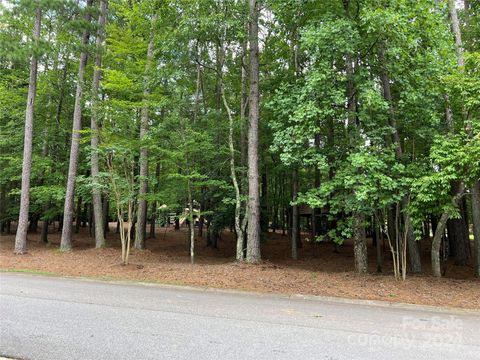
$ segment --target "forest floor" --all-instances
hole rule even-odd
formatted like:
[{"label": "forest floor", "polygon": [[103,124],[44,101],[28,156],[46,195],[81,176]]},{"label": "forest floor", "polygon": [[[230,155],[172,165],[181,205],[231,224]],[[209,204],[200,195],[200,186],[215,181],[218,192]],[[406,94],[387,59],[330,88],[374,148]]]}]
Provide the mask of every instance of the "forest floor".
[{"label": "forest floor", "polygon": [[290,260],[289,238],[279,233],[269,233],[262,245],[263,263],[256,265],[235,263],[235,236],[227,230],[223,233],[217,249],[207,247],[205,238],[197,237],[195,265],[190,264],[187,241],[187,229],[157,228],[156,239],[147,239],[146,250],[132,250],[128,267],[120,264],[120,242],[113,223],[107,237],[107,247],[103,249],[93,249],[94,240],[88,235],[88,228],[82,228],[78,234],[74,234],[73,252],[65,253],[59,252],[60,233],[51,229],[48,246],[40,242],[40,234],[28,234],[28,254],[21,256],[13,254],[14,235],[0,235],[0,269],[4,271],[22,271],[54,274],[64,276],[92,277],[110,280],[124,280],[245,290],[274,293],[315,295],[374,300],[460,308],[480,309],[480,280],[473,277],[473,266],[459,266],[449,263],[446,277],[439,279],[430,276],[428,244],[421,242],[424,275],[407,275],[406,281],[394,280],[389,253],[385,252],[384,271],[377,274],[375,262],[375,249],[369,246],[369,275],[358,275],[354,272],[353,249],[348,242],[341,247],[339,253],[335,253],[333,243],[320,243],[315,250],[311,244],[305,243],[299,251],[299,261]]}]

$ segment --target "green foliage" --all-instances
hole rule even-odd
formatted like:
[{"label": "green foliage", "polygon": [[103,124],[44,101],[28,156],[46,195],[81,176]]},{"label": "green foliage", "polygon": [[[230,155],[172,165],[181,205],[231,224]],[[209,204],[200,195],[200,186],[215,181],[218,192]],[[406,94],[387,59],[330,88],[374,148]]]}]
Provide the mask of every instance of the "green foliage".
[{"label": "green foliage", "polygon": [[[460,216],[452,203],[452,184],[462,182],[469,186],[480,177],[480,5],[472,1],[468,16],[459,10],[465,47],[465,67],[458,68],[445,2],[401,0],[329,1],[266,0],[261,18],[261,66],[260,177],[267,181],[262,199],[262,216],[278,226],[292,202],[292,169],[299,169],[300,191],[296,204],[307,204],[326,213],[333,226],[316,241],[333,240],[339,243],[353,235],[353,214],[372,219],[394,205],[410,215],[418,232],[425,217],[447,212],[452,216]],[[85,95],[80,160],[75,195],[89,204],[93,185],[89,171],[91,155],[89,122],[92,114],[97,115],[100,128],[100,173],[98,188],[112,201],[117,191],[120,208],[137,202],[140,180],[148,180],[147,201],[180,213],[188,206],[189,191],[211,221],[212,230],[219,231],[233,220],[235,194],[230,176],[229,121],[222,102],[221,86],[232,112],[235,163],[243,204],[247,199],[245,150],[248,107],[240,108],[248,91],[248,81],[242,85],[242,69],[248,69],[248,51],[244,54],[248,10],[245,1],[179,0],[109,1],[109,5],[98,102]],[[68,163],[79,54],[83,49],[89,56],[83,93],[91,95],[97,31],[98,3],[87,9],[85,1],[40,0],[43,12],[40,42],[32,42],[35,1],[21,0],[0,7],[0,167],[1,220],[13,220],[18,212],[23,144],[22,127],[28,88],[30,56],[38,56],[39,68],[34,127],[34,145],[31,182],[31,214],[50,220],[61,214]],[[148,149],[148,178],[139,177],[139,156],[141,148]],[[147,110],[149,131],[140,141],[140,122]],[[83,30],[90,30],[90,42],[84,50],[80,44]],[[154,47],[152,63],[147,67],[147,49],[151,38]],[[390,100],[383,91],[385,76],[390,89]],[[452,113],[452,124],[444,117],[447,107]],[[92,14],[92,22],[84,21],[86,11]]]}]

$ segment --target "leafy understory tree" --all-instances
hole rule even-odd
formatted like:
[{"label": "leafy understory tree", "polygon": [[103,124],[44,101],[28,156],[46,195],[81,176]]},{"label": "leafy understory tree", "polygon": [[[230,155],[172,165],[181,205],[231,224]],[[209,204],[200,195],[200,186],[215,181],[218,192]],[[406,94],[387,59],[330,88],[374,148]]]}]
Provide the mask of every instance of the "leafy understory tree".
[{"label": "leafy understory tree", "polygon": [[132,228],[136,212],[136,183],[134,154],[129,147],[121,147],[116,144],[106,142],[105,145],[102,145],[107,170],[109,175],[110,193],[110,198],[114,200],[117,218],[120,229],[121,255],[122,265],[128,265],[131,245]]}]

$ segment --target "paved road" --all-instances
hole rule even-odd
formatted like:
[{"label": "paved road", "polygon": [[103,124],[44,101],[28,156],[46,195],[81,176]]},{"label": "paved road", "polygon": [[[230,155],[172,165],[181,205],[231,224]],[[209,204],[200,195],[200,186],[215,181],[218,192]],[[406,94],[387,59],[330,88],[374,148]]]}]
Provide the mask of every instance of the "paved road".
[{"label": "paved road", "polygon": [[276,296],[219,292],[169,287],[123,284],[7,273],[0,273],[0,355],[25,359],[130,359],[390,359],[480,359],[480,313],[436,311],[423,308],[380,306],[348,303],[341,301],[291,298]]}]

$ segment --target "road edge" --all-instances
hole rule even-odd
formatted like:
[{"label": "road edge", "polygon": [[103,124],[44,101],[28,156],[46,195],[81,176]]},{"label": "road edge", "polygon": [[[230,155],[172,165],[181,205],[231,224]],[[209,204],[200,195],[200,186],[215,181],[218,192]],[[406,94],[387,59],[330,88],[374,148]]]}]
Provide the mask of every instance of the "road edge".
[{"label": "road edge", "polygon": [[480,316],[480,310],[465,308],[445,307],[397,302],[393,302],[380,300],[357,299],[319,295],[299,294],[287,294],[271,292],[261,292],[254,290],[248,290],[220,288],[205,286],[199,286],[184,284],[173,284],[150,281],[139,281],[119,279],[113,279],[97,277],[70,276],[54,273],[30,272],[20,269],[4,269],[0,268],[0,274],[14,274],[18,276],[70,279],[82,281],[121,285],[151,287],[155,287],[167,289],[172,289],[218,293],[247,296],[253,296],[266,298],[283,299],[291,299],[332,303],[340,303],[361,306],[371,306],[403,310],[419,310],[437,313],[464,314],[471,314]]}]

